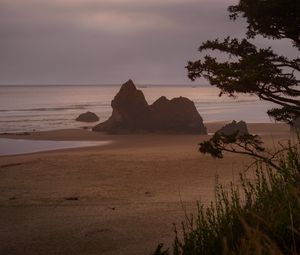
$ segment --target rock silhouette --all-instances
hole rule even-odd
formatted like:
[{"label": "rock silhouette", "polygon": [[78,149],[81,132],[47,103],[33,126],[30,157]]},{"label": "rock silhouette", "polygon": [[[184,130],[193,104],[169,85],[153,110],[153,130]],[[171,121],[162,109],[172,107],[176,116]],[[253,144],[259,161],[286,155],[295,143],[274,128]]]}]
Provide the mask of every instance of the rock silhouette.
[{"label": "rock silhouette", "polygon": [[230,135],[236,132],[238,132],[238,136],[243,136],[241,135],[249,134],[246,122],[242,121],[236,122],[235,120],[230,123],[224,126],[216,132],[219,133],[221,133],[225,135]]},{"label": "rock silhouette", "polygon": [[99,117],[94,113],[89,111],[88,112],[81,114],[76,118],[76,121],[83,122],[95,122],[99,121]]},{"label": "rock silhouette", "polygon": [[193,102],[186,98],[180,97],[169,100],[165,97],[161,97],[151,105],[148,104],[142,92],[136,88],[132,80],[130,80],[123,84],[120,90],[111,103],[113,110],[111,117],[106,121],[97,125],[92,129],[95,131],[101,131],[114,134],[127,133],[141,133],[146,132],[169,133],[186,133],[207,134],[207,132],[202,119]]}]

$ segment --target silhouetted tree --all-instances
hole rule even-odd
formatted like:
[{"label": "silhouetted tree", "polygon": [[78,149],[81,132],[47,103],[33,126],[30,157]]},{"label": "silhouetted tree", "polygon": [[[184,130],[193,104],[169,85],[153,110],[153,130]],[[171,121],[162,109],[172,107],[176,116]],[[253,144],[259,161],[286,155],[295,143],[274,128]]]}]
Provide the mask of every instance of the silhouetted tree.
[{"label": "silhouetted tree", "polygon": [[[218,39],[205,41],[199,48],[200,53],[207,50],[215,51],[219,51],[228,55],[229,57],[227,61],[219,61],[217,58],[207,54],[203,59],[195,61],[190,61],[187,66],[189,79],[194,80],[201,77],[207,78],[211,85],[218,87],[220,90],[220,96],[224,94],[234,97],[241,93],[257,95],[260,99],[272,102],[279,106],[273,109],[268,110],[268,114],[276,120],[285,122],[291,124],[296,117],[300,116],[300,91],[299,89],[300,81],[297,77],[300,71],[300,58],[296,56],[294,59],[290,59],[285,56],[279,55],[270,48],[260,49],[248,40],[258,35],[268,38],[275,39],[289,39],[293,42],[293,47],[299,51],[300,47],[300,0],[240,0],[239,4],[229,7],[230,19],[235,20],[241,16],[246,18],[248,24],[247,29],[247,38],[240,40],[228,37],[222,41]],[[211,140],[200,144],[200,151],[204,153],[209,153],[214,156],[218,156],[211,149],[226,150],[226,146],[234,144],[241,148],[231,152],[243,152],[247,151],[247,138],[253,146],[253,139],[250,137],[236,136],[234,140],[227,139],[223,136],[215,135]],[[259,139],[255,138],[256,143]]]},{"label": "silhouetted tree", "polygon": [[[269,110],[268,114],[277,120],[291,123],[296,116],[300,116],[300,91],[298,87],[300,83],[295,74],[300,71],[300,58],[291,59],[274,53],[271,48],[259,49],[247,39],[240,40],[228,38],[222,41],[218,40],[208,41],[204,42],[199,48],[200,53],[206,50],[217,50],[230,56],[228,61],[220,62],[217,58],[207,55],[201,60],[189,62],[187,66],[189,78],[193,80],[203,77],[209,80],[210,84],[218,87],[221,91],[220,95],[227,94],[230,96],[235,96],[239,93],[244,93],[255,94],[260,98],[275,103],[281,107]],[[300,0],[241,0],[238,5],[229,7],[230,17],[235,20],[240,15],[247,18],[248,26],[248,39],[258,35],[271,38],[287,38],[293,41],[295,48],[300,48]]]},{"label": "silhouetted tree", "polygon": [[248,38],[253,38],[257,35],[261,35],[268,38],[279,39],[287,38],[292,40],[296,47],[300,48],[300,39],[299,35],[300,27],[300,4],[299,0],[241,0],[238,5],[232,6],[229,7],[230,17],[231,19],[236,20],[240,16],[246,18],[248,24],[247,29],[247,34]]}]

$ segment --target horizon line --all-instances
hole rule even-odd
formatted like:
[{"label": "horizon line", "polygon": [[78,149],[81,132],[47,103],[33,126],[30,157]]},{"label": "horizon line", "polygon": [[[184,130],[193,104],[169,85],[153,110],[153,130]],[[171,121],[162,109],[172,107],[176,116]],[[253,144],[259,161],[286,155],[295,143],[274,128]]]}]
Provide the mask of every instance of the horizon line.
[{"label": "horizon line", "polygon": [[[69,83],[59,84],[57,83],[53,84],[49,83],[51,84],[0,84],[0,87],[15,86],[15,87],[26,86],[120,86],[124,83],[106,83],[108,84],[102,83],[97,84],[99,83],[75,84]],[[173,83],[151,83],[153,84],[147,83],[135,83],[135,84],[137,87],[142,86],[193,86],[210,86],[210,84],[203,84],[181,83],[177,83],[171,84]]]}]

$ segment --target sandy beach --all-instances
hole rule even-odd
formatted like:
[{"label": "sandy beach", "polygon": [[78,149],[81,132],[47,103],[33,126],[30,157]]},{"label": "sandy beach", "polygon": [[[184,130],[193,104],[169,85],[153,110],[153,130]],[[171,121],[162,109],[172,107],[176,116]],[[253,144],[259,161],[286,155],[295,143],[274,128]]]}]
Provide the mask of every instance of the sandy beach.
[{"label": "sandy beach", "polygon": [[[135,135],[109,135],[78,129],[30,133],[26,135],[4,135],[0,137],[45,140],[64,140],[113,141],[107,146],[59,150],[25,155],[0,157],[0,254],[87,254],[121,255],[148,254],[153,251],[159,242],[171,244],[173,236],[173,223],[180,223],[186,213],[195,212],[196,202],[200,200],[207,204],[214,198],[214,187],[217,174],[221,183],[237,182],[239,172],[249,164],[249,158],[227,153],[224,159],[218,160],[199,153],[197,144],[209,137],[204,135],[161,135],[157,134]],[[271,148],[279,141],[283,142],[290,138],[289,127],[284,124],[248,124],[249,132],[261,135],[267,146]],[[213,133],[225,123],[219,122],[206,124],[209,133]]]}]

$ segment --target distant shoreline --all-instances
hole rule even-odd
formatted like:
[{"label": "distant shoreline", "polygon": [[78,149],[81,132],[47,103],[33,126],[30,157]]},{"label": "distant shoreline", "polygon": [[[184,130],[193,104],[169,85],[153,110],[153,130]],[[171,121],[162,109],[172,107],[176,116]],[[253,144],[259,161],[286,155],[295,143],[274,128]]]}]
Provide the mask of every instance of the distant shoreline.
[{"label": "distant shoreline", "polygon": [[[111,87],[120,87],[120,84],[92,84],[86,83],[88,84],[0,84],[0,88],[3,87],[39,87],[41,88],[49,86],[59,87],[68,86],[92,86]],[[141,88],[150,87],[211,87],[211,85],[207,84],[154,84],[140,83],[142,84],[137,84],[137,87]]]}]

